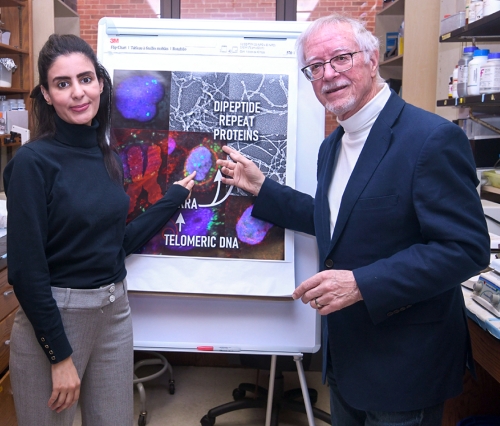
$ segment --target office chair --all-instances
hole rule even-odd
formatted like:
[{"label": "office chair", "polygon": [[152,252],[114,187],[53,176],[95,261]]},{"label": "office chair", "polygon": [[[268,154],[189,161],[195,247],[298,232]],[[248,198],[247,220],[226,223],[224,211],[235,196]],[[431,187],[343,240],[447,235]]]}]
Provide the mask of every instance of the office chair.
[{"label": "office chair", "polygon": [[[296,371],[296,365],[293,357],[287,356],[277,356],[276,371],[274,382],[273,407],[271,417],[271,426],[278,426],[279,422],[279,412],[286,409],[297,412],[306,413],[305,407],[302,397],[302,392],[301,388],[293,389],[285,391],[283,371]],[[233,399],[235,400],[211,409],[208,412],[200,421],[202,426],[214,426],[217,417],[223,414],[241,409],[254,408],[262,408],[266,409],[268,393],[266,389],[256,384],[246,383],[241,383],[237,388],[233,390]],[[251,368],[269,370],[271,360],[271,356],[253,355],[240,355],[241,362],[242,366]],[[315,407],[318,395],[316,389],[308,388],[314,417],[324,422],[331,426],[331,419],[330,414]],[[303,363],[305,370],[308,369],[311,359],[311,354],[304,354]],[[253,393],[255,397],[246,397],[247,392]]]},{"label": "office chair", "polygon": [[[140,414],[138,420],[138,426],[145,426],[147,422],[146,398],[145,389],[143,383],[154,379],[162,375],[167,371],[169,376],[169,392],[172,396],[175,392],[175,381],[173,377],[173,371],[171,366],[163,355],[157,352],[145,352],[155,358],[143,359],[134,363],[134,377],[133,384],[136,386],[139,393],[140,401]],[[143,366],[160,365],[159,369],[155,372],[146,376],[138,376],[137,371]]]}]

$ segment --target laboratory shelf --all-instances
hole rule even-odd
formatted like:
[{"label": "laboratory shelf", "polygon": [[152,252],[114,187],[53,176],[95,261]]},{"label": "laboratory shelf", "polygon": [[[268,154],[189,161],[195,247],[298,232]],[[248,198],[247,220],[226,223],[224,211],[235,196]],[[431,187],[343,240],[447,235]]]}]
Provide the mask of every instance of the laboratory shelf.
[{"label": "laboratory shelf", "polygon": [[500,91],[499,93],[483,94],[475,96],[471,96],[456,98],[451,98],[437,101],[437,107],[448,107],[452,106],[457,107],[461,107],[482,106],[486,107],[491,106],[500,106]]},{"label": "laboratory shelf", "polygon": [[500,41],[500,10],[490,15],[485,16],[479,20],[444,34],[440,36],[439,41],[442,42],[462,42],[480,40],[483,42],[496,41]]}]

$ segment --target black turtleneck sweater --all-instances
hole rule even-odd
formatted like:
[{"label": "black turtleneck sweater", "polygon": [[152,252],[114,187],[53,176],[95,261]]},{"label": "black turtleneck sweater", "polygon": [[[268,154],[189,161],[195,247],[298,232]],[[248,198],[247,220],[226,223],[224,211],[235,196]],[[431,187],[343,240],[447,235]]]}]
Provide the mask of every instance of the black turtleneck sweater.
[{"label": "black turtleneck sweater", "polygon": [[7,231],[8,277],[22,308],[33,326],[37,339],[51,363],[58,363],[73,353],[64,330],[59,311],[51,294],[51,286],[64,288],[91,289],[123,280],[126,276],[125,257],[145,244],[169,219],[188,195],[188,190],[180,185],[173,185],[162,199],[126,226],[129,199],[121,184],[112,181],[105,167],[102,153],[97,143],[96,131],[98,124],[95,120],[91,126],[69,124],[56,117],[56,133],[53,140],[41,139],[22,146],[4,170],[4,182],[7,198],[8,218]]}]

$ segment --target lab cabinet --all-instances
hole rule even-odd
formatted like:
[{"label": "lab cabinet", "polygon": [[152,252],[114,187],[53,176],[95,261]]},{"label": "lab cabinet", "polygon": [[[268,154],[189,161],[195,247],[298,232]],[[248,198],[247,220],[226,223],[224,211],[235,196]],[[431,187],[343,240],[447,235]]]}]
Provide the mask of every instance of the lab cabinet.
[{"label": "lab cabinet", "polygon": [[[10,349],[10,335],[15,315],[19,305],[17,300],[14,294],[12,286],[7,282],[7,266],[5,258],[0,258],[0,414],[0,426],[17,426],[12,391],[10,384],[10,375],[8,370]],[[6,236],[0,238],[0,256],[6,254]]]},{"label": "lab cabinet", "polygon": [[[0,43],[0,58],[8,58],[13,60],[17,68],[11,73],[11,87],[0,86],[0,96],[4,96],[7,100],[12,99],[24,99],[25,108],[29,110],[30,102],[30,93],[33,87],[33,71],[32,60],[33,56],[32,43],[32,0],[0,0],[0,8],[1,14],[0,19],[3,24],[0,29],[10,33],[10,38],[8,43]],[[2,176],[4,167],[14,154],[20,143],[19,139],[15,142],[11,142],[8,134],[0,135],[0,191],[4,190]]]},{"label": "lab cabinet", "polygon": [[[468,323],[476,369],[476,378],[467,371],[464,381],[464,390],[462,394],[446,402],[442,426],[454,426],[461,420],[470,416],[489,415],[500,415],[500,407],[498,403],[498,396],[500,392],[500,340],[491,335],[472,320],[468,318]],[[448,43],[454,43],[461,49],[465,43],[482,46],[486,43],[496,42],[500,41],[500,11],[467,25],[444,34],[439,37],[439,44]],[[444,107],[454,107],[459,112],[457,124],[462,124],[462,120],[466,117],[471,120],[490,115],[500,115],[500,92],[475,96],[468,96],[455,99],[439,99],[436,104],[438,110]],[[500,133],[497,138],[493,132],[486,137],[481,135],[469,136],[477,167],[492,167],[499,157],[500,151]],[[481,186],[481,197],[484,205],[490,208],[500,201],[500,189],[489,185]],[[448,50],[448,57],[453,57],[454,53]],[[492,51],[500,51],[500,43],[497,48]],[[441,64],[440,69],[448,68]],[[491,213],[485,208],[486,213]]]},{"label": "lab cabinet", "polygon": [[[436,96],[435,90],[437,71],[437,39],[439,35],[439,2],[435,0],[421,0],[417,1],[401,0],[386,3],[384,8],[377,13],[375,19],[375,34],[379,39],[381,44],[380,48],[379,69],[381,77],[391,81],[398,80],[402,82],[401,96],[405,101],[428,111],[434,112]],[[403,40],[404,48],[402,54],[385,59],[383,54],[386,50],[386,33],[397,33],[403,20],[404,28]]]},{"label": "lab cabinet", "polygon": [[[473,96],[467,96],[454,99],[441,99],[437,101],[437,107],[456,107],[461,108],[457,121],[458,125],[463,125],[464,120],[468,120],[467,125],[478,123],[475,128],[485,130],[479,132],[475,131],[473,135],[468,135],[470,140],[476,162],[477,168],[492,168],[500,157],[500,133],[484,127],[493,124],[493,128],[499,128],[498,122],[500,118],[496,118],[491,124],[486,117],[496,116],[500,117],[500,93],[492,93]],[[500,29],[500,11],[499,11],[463,27],[454,30],[439,37],[440,43],[467,43],[481,47],[486,43],[494,43],[490,51],[500,52]],[[481,197],[494,202],[500,202],[500,187],[487,184],[481,187]],[[484,125],[479,124],[482,119]]]}]

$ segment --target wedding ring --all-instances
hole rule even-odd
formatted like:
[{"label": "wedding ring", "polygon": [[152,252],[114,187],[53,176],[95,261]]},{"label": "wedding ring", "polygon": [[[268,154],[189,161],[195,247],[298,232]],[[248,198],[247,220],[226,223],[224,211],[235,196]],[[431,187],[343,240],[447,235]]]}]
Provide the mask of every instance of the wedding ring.
[{"label": "wedding ring", "polygon": [[314,298],[315,303],[318,309],[322,308],[323,306],[324,308],[324,305],[320,305],[322,304],[318,303],[317,298]]}]

